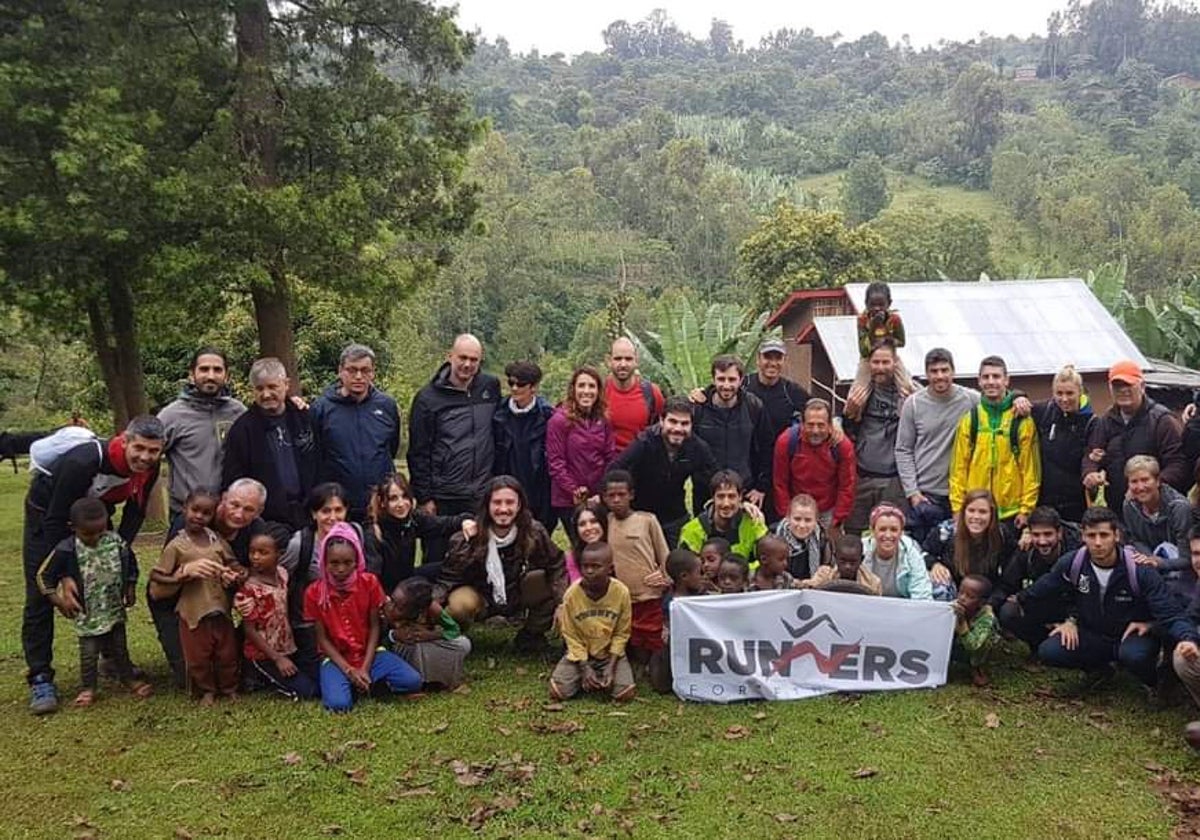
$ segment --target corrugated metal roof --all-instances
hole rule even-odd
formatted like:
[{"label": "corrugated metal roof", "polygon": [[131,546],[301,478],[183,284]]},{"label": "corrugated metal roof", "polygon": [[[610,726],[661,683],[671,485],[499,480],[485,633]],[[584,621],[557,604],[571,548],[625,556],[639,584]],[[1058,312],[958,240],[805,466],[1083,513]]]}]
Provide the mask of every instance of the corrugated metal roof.
[{"label": "corrugated metal roof", "polygon": [[[1065,363],[1073,363],[1080,372],[1104,371],[1119,359],[1131,359],[1147,370],[1151,365],[1082,281],[1078,279],[976,282],[921,282],[889,284],[894,303],[904,322],[907,343],[899,354],[911,373],[922,373],[925,352],[938,346],[951,350],[958,372],[974,371],[983,357],[996,354],[1004,358],[1012,375],[1054,374]],[[813,323],[830,357],[838,382],[853,380],[859,361],[855,320],[851,317],[817,317]],[[863,310],[866,284],[856,282],[845,287],[855,311]]]}]

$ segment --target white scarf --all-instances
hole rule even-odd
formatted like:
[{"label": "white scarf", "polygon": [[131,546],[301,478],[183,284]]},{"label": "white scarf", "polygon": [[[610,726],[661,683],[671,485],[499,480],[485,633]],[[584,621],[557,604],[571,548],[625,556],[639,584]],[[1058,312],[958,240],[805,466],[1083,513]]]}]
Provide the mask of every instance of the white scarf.
[{"label": "white scarf", "polygon": [[508,404],[508,408],[512,414],[519,416],[531,412],[535,407],[537,403],[536,397],[524,408],[520,408],[512,398],[509,399]]},{"label": "white scarf", "polygon": [[499,553],[500,549],[510,546],[515,542],[517,535],[517,528],[513,527],[505,536],[500,537],[489,529],[488,546],[485,566],[488,582],[492,592],[493,601],[498,605],[506,605],[506,581]]}]

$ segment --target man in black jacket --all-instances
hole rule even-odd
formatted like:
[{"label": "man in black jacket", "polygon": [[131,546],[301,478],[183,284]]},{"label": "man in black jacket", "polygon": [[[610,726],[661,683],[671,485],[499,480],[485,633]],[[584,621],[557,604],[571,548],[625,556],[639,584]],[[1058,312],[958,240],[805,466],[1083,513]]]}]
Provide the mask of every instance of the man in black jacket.
[{"label": "man in black jacket", "polygon": [[57,544],[70,534],[69,512],[72,504],[85,495],[103,500],[111,516],[118,504],[123,505],[118,535],[131,546],[144,521],[147,503],[158,477],[165,436],[164,426],[156,417],[145,415],[131,420],[124,433],[109,440],[96,439],[78,443],[39,467],[26,496],[22,551],[26,593],[22,624],[22,640],[31,694],[30,710],[36,715],[57,711],[58,702],[52,663],[54,624],[53,606],[40,590],[36,577],[39,566]]},{"label": "man in black jacket", "polygon": [[[711,372],[714,383],[705,389],[703,401],[693,405],[693,434],[708,445],[719,469],[729,469],[738,473],[746,490],[745,500],[761,508],[770,484],[774,440],[766,411],[758,397],[742,389],[745,368],[736,356],[722,355],[713,359]],[[693,502],[696,509],[701,509],[710,496],[710,488],[706,485],[693,484]]]},{"label": "man in black jacket", "polygon": [[711,450],[705,442],[693,436],[692,404],[685,397],[675,396],[667,400],[662,422],[642,431],[618,457],[611,468],[628,470],[638,491],[634,498],[634,509],[651,512],[659,521],[669,546],[677,546],[681,528],[692,517],[685,504],[685,483],[690,477],[693,488],[708,487],[717,466]]},{"label": "man in black jacket", "polygon": [[537,364],[526,361],[508,363],[505,370],[510,396],[501,402],[493,415],[493,435],[495,451],[493,475],[511,475],[520,481],[527,495],[531,514],[551,533],[558,522],[550,504],[550,480],[545,451],[546,426],[554,408],[537,392],[543,373]]},{"label": "man in black jacket", "polygon": [[[472,335],[464,334],[457,337],[444,363],[428,384],[417,393],[412,404],[408,463],[413,493],[424,511],[429,514],[456,515],[472,511],[480,498],[494,466],[493,416],[500,399],[499,381],[495,377],[479,371],[484,354],[482,344]],[[445,539],[430,539],[425,542],[425,563],[440,562],[445,551]]]},{"label": "man in black jacket", "polygon": [[1023,538],[1016,552],[1002,565],[1000,581],[994,586],[990,601],[1002,627],[1027,644],[1032,658],[1036,658],[1037,647],[1048,637],[1050,625],[1063,620],[1068,613],[1069,603],[1064,599],[1049,599],[1039,602],[1031,602],[1023,607],[1018,601],[1017,594],[1045,575],[1062,555],[1076,552],[1082,544],[1076,525],[1064,523],[1055,508],[1042,506],[1032,510],[1027,523],[1028,536]]},{"label": "man in black jacket", "polygon": [[267,357],[256,360],[251,366],[249,378],[256,399],[250,408],[235,421],[225,437],[221,489],[228,488],[237,478],[254,478],[267,490],[266,506],[260,515],[267,521],[278,522],[295,531],[310,523],[310,516],[304,505],[307,494],[315,484],[319,465],[319,455],[307,409],[299,409],[288,398],[289,379],[284,365],[277,358]]}]

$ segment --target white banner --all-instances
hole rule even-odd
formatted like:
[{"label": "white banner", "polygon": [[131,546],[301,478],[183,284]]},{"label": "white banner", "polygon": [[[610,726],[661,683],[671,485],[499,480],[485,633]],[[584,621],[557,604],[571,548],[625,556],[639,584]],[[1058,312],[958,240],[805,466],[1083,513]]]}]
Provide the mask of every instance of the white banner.
[{"label": "white banner", "polygon": [[780,590],[768,592],[677,598],[670,603],[670,644],[674,692],[685,701],[728,702],[751,699],[799,699],[839,691],[872,691],[935,687],[945,684],[955,621],[950,604],[810,590]]}]

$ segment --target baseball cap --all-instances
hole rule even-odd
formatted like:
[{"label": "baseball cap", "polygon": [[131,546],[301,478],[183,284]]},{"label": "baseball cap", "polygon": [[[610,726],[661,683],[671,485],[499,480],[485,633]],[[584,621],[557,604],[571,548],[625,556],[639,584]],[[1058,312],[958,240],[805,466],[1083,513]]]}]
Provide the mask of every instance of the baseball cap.
[{"label": "baseball cap", "polygon": [[1140,366],[1135,362],[1131,360],[1121,360],[1114,364],[1110,369],[1108,375],[1108,380],[1110,384],[1116,381],[1123,382],[1129,384],[1138,385],[1143,383],[1144,379]]},{"label": "baseball cap", "polygon": [[759,353],[769,353],[773,352],[782,354],[786,354],[786,344],[780,339],[774,338],[770,338],[763,341],[759,348]]}]

